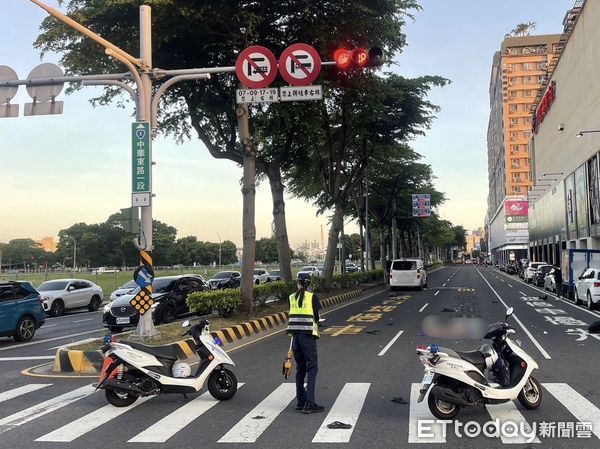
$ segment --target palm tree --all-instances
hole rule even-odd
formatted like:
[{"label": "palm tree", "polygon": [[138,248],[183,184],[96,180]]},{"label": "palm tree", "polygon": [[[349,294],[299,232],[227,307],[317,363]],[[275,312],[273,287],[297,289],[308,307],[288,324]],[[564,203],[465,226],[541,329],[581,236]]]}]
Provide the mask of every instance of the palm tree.
[{"label": "palm tree", "polygon": [[536,22],[526,22],[518,24],[509,34],[508,34],[504,37],[510,37],[510,36],[514,37],[523,36],[529,36],[532,30],[533,31],[536,27]]}]

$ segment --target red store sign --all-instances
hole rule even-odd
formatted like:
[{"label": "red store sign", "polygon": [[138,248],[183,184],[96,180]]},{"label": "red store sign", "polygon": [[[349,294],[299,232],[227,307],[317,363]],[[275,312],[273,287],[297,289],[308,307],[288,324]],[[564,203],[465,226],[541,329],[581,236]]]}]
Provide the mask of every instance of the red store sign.
[{"label": "red store sign", "polygon": [[543,121],[546,115],[550,109],[556,97],[556,85],[555,81],[552,81],[544,95],[540,103],[533,116],[532,127],[533,132],[537,134],[539,127]]}]

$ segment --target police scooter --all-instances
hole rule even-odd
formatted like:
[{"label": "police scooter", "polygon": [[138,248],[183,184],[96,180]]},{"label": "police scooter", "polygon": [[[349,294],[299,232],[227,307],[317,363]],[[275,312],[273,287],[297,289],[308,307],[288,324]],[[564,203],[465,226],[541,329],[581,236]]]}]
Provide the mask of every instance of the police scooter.
[{"label": "police scooter", "polygon": [[[506,336],[516,333],[506,322],[514,310],[511,306],[507,311],[505,322],[493,323],[484,338],[492,340],[492,345],[484,344],[478,350],[470,352],[455,351],[433,344],[427,347],[417,346],[417,353],[425,369],[425,373],[417,402],[421,403],[429,390],[428,405],[431,412],[437,419],[450,420],[455,418],[461,407],[472,406],[480,404],[498,404],[517,399],[526,409],[535,409],[540,406],[542,399],[542,389],[539,383],[532,375],[533,370],[538,369],[538,364],[518,345]],[[488,382],[484,372],[486,368],[492,370],[497,380],[501,379],[503,385],[493,382]]]},{"label": "police scooter", "polygon": [[[226,400],[232,398],[237,389],[237,380],[235,374],[224,366],[235,366],[228,354],[214,341],[209,331],[209,321],[203,320],[191,327],[189,321],[183,322],[183,327],[190,327],[181,337],[188,336],[192,338],[182,342],[155,347],[133,342],[110,342],[101,349],[105,356],[97,389],[104,389],[107,401],[117,407],[129,406],[140,397],[173,393],[186,394],[199,392],[207,382],[209,393],[217,400]],[[195,352],[200,359],[198,367],[192,376],[191,366],[181,360],[191,357]]]}]

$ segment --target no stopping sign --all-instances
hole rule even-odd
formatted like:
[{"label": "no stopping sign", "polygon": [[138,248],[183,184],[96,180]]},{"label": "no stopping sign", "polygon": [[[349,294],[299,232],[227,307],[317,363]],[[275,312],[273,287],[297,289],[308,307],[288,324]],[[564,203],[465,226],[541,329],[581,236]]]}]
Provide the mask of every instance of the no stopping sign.
[{"label": "no stopping sign", "polygon": [[321,60],[319,55],[313,47],[303,43],[296,43],[286,48],[279,58],[279,70],[281,75],[290,85],[299,86],[309,85],[319,76],[321,65]]},{"label": "no stopping sign", "polygon": [[244,86],[255,89],[268,87],[275,78],[277,74],[277,60],[270,50],[261,46],[251,46],[242,51],[239,55],[236,62],[236,73],[239,80]]}]

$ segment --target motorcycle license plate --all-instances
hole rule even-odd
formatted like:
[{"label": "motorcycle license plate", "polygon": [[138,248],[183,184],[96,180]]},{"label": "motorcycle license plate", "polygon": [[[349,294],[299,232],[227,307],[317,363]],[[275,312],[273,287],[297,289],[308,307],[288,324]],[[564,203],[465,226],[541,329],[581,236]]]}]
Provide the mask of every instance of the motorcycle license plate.
[{"label": "motorcycle license plate", "polygon": [[432,382],[433,380],[434,374],[432,373],[425,373],[424,377],[422,381],[422,389],[427,389]]},{"label": "motorcycle license plate", "polygon": [[116,324],[129,324],[130,322],[130,318],[128,317],[116,317]]}]

